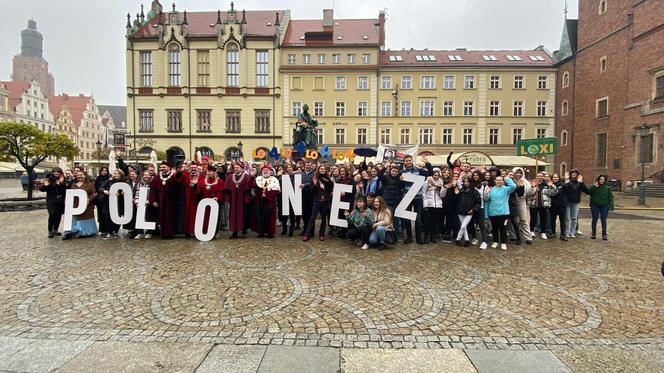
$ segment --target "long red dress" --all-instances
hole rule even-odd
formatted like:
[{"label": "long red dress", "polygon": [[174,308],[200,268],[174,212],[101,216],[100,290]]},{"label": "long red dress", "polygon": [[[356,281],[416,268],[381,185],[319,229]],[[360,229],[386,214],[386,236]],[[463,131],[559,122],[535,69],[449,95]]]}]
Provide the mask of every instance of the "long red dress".
[{"label": "long red dress", "polygon": [[198,204],[201,198],[198,182],[204,179],[204,175],[198,175],[198,179],[192,179],[190,172],[183,172],[184,179],[183,182],[186,187],[185,192],[185,228],[186,234],[194,235],[196,213]]},{"label": "long red dress", "polygon": [[280,185],[278,179],[271,176],[267,178],[260,176],[255,179],[253,186],[255,189],[255,203],[254,205],[256,213],[255,226],[253,230],[262,235],[274,236],[276,231],[277,205],[276,206],[277,197],[280,192]]},{"label": "long red dress", "polygon": [[230,202],[229,227],[231,232],[246,232],[248,227],[245,224],[245,204],[249,204],[251,201],[251,176],[247,174],[243,174],[241,180],[236,184],[233,178],[235,174],[230,172],[225,181],[225,187],[224,189],[226,194],[225,201]]},{"label": "long red dress", "polygon": [[181,172],[177,172],[167,179],[162,180],[158,174],[150,184],[149,203],[158,202],[160,236],[163,238],[172,238],[177,232],[177,227],[183,223],[184,219],[184,214],[180,214],[176,206],[179,198],[182,198],[181,193],[182,185],[184,178]]},{"label": "long red dress", "polygon": [[[207,198],[217,198],[217,201],[221,201],[224,188],[224,182],[218,178],[213,182],[211,179],[204,176],[200,176],[198,180],[198,192],[201,200]],[[210,216],[210,212],[206,208],[204,219],[203,233],[208,231],[208,225]],[[216,227],[213,228],[216,230]]]}]

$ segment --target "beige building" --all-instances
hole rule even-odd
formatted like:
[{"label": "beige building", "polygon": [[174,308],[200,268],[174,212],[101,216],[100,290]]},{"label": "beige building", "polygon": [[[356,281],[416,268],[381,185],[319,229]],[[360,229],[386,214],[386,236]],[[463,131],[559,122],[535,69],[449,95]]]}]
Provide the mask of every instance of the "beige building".
[{"label": "beige building", "polygon": [[9,100],[9,95],[10,93],[6,86],[4,82],[0,82],[0,121],[14,121],[14,115],[13,110],[10,109]]},{"label": "beige building", "polygon": [[66,136],[72,140],[72,142],[77,143],[77,132],[76,127],[74,124],[72,115],[67,105],[62,105],[59,109],[55,107],[55,102],[49,102],[49,106],[52,113],[55,119],[53,132],[57,134],[61,134]]},{"label": "beige building", "polygon": [[53,125],[53,116],[48,108],[48,100],[41,88],[37,79],[30,82],[20,82],[22,81],[3,82],[9,92],[9,102],[10,110],[14,112],[14,119],[16,122],[30,124],[45,132],[51,132]]},{"label": "beige building", "polygon": [[93,97],[80,94],[77,96],[72,96],[65,94],[49,97],[49,108],[54,117],[60,117],[63,108],[65,108],[64,116],[67,117],[67,111],[68,111],[75,129],[75,142],[80,151],[79,156],[75,157],[75,161],[87,161],[92,160],[92,154],[98,147],[103,149],[106,131],[103,125],[101,124],[99,111]]}]

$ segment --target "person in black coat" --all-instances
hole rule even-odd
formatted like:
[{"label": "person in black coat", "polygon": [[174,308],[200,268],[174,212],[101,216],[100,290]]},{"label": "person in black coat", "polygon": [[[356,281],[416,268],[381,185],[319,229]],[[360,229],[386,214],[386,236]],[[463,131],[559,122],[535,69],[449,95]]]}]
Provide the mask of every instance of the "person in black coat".
[{"label": "person in black coat", "polygon": [[471,179],[470,177],[464,177],[462,187],[460,189],[457,185],[454,189],[454,193],[457,197],[456,209],[459,221],[461,222],[459,231],[456,240],[457,245],[461,245],[462,238],[464,241],[463,245],[467,247],[470,246],[468,227],[474,214],[480,210],[481,206],[481,198],[476,188],[472,186]]},{"label": "person in black coat", "polygon": [[46,205],[49,216],[48,221],[48,237],[53,238],[56,234],[57,236],[62,235],[58,230],[64,210],[64,203],[67,186],[63,171],[58,166],[52,169],[51,173],[46,175],[39,190],[46,193]]},{"label": "person in black coat", "polygon": [[393,231],[389,232],[391,237],[387,237],[387,243],[395,243],[398,241],[398,237],[400,226],[400,218],[394,218],[395,210],[402,198],[404,182],[400,180],[400,175],[401,177],[399,166],[395,164],[391,164],[379,171],[378,176],[382,185],[382,196],[393,217]]},{"label": "person in black coat", "polygon": [[[103,239],[118,238],[119,225],[113,222],[110,216],[110,204],[109,206],[110,198],[110,188],[116,183],[125,182],[124,172],[120,169],[116,169],[112,178],[108,179],[99,189],[99,193],[100,195],[97,200],[101,202],[101,215],[105,225],[108,230],[106,234]],[[124,199],[121,191],[118,192],[118,205],[120,214],[122,214],[124,210]]]},{"label": "person in black coat", "polygon": [[570,183],[564,183],[558,173],[552,174],[553,188],[557,189],[558,193],[552,196],[550,211],[551,219],[551,225],[552,237],[555,237],[556,233],[556,220],[559,219],[560,223],[560,239],[564,241],[568,241],[569,232],[566,231],[567,227],[566,220],[566,211],[568,207],[568,202],[567,197],[568,193],[566,190],[570,187]]},{"label": "person in black coat", "polygon": [[569,177],[566,177],[566,187],[564,191],[566,195],[568,206],[565,212],[566,230],[565,229],[568,238],[575,238],[577,234],[582,234],[578,229],[578,216],[582,193],[587,193],[587,189],[583,181],[583,179],[578,170],[575,169],[569,172]]},{"label": "person in black coat", "polygon": [[[95,205],[97,209],[97,217],[99,228],[99,235],[105,235],[109,232],[109,228],[106,224],[106,222],[103,218],[102,213],[103,203],[100,198],[95,198]],[[106,182],[110,177],[108,167],[103,166],[105,167],[101,167],[98,175],[94,183],[95,191],[99,197],[101,195],[101,189]]]}]

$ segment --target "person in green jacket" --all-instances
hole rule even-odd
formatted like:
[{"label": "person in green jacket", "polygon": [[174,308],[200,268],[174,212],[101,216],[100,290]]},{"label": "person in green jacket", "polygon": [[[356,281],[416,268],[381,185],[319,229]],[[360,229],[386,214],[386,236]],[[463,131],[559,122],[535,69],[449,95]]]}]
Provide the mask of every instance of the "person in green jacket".
[{"label": "person in green jacket", "polygon": [[602,233],[602,240],[607,240],[607,223],[608,211],[614,209],[614,204],[612,192],[610,188],[607,184],[607,175],[599,175],[593,185],[587,188],[587,192],[590,196],[590,203],[592,219],[592,230],[591,239],[596,239],[596,227],[598,218],[601,219]]},{"label": "person in green jacket", "polygon": [[363,243],[362,249],[365,250],[369,248],[369,240],[372,230],[372,226],[374,222],[372,209],[367,208],[367,202],[364,195],[357,195],[355,199],[355,207],[350,214],[347,210],[345,214],[348,225],[347,238],[353,240],[356,244]]}]

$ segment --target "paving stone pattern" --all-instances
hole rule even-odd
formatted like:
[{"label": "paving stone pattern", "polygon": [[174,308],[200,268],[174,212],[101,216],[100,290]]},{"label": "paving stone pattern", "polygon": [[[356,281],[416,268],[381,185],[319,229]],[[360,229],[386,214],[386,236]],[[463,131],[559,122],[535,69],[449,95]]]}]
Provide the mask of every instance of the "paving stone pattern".
[{"label": "paving stone pattern", "polygon": [[[183,342],[234,345],[272,345],[350,348],[450,348],[502,350],[570,350],[596,347],[641,350],[664,350],[664,283],[659,271],[662,258],[661,222],[651,220],[609,220],[610,242],[590,240],[587,235],[566,244],[552,239],[521,247],[512,246],[506,251],[456,247],[449,244],[427,245],[400,245],[388,251],[361,250],[340,239],[303,242],[295,238],[267,240],[217,240],[206,243],[183,239],[163,241],[158,239],[136,241],[88,239],[65,241],[45,238],[46,212],[37,211],[21,213],[2,213],[3,233],[0,237],[0,336],[79,341]],[[589,222],[582,219],[582,229],[588,233]]]}]

